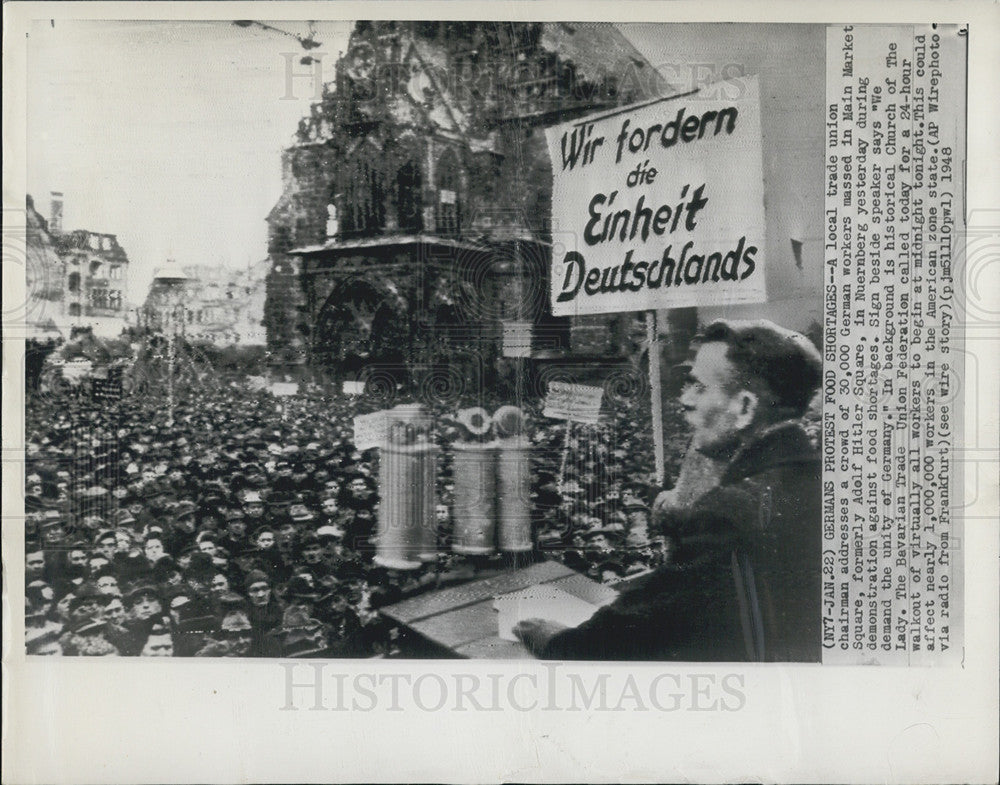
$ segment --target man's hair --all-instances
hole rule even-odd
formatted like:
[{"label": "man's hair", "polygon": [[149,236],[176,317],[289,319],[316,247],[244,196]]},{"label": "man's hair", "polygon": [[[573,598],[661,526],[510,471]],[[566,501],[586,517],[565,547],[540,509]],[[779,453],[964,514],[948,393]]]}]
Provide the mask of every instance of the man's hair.
[{"label": "man's hair", "polygon": [[744,322],[719,320],[710,324],[697,339],[701,345],[719,341],[727,346],[726,357],[733,365],[737,375],[736,384],[758,394],[764,394],[773,408],[772,417],[784,416],[797,417],[804,413],[820,385],[822,377],[822,359],[816,347],[804,336],[799,333],[784,329],[766,320]]}]

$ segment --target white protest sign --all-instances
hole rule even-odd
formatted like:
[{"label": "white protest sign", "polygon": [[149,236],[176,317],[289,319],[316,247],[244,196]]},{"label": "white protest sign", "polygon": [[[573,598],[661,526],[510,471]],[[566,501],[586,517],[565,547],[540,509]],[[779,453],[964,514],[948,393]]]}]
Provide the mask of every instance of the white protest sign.
[{"label": "white protest sign", "polygon": [[246,381],[248,389],[252,391],[256,391],[264,389],[266,386],[266,381],[264,377],[259,375],[248,375]]},{"label": "white protest sign", "polygon": [[354,443],[357,450],[362,451],[372,448],[382,446],[388,439],[388,414],[385,410],[369,414],[355,416],[353,421],[354,435]]},{"label": "white protest sign", "polygon": [[80,359],[82,360],[67,361],[62,368],[62,375],[64,379],[73,384],[78,383],[91,372],[93,365],[92,361]]},{"label": "white protest sign", "polygon": [[366,384],[362,381],[344,381],[342,389],[344,394],[353,395],[361,395],[365,393]]},{"label": "white protest sign", "polygon": [[292,396],[298,394],[298,383],[294,382],[273,382],[271,386],[271,391],[273,395],[281,397],[282,396]]},{"label": "white protest sign", "polygon": [[532,326],[531,322],[515,321],[508,321],[502,323],[503,356],[508,358],[531,357]]},{"label": "white protest sign", "polygon": [[554,240],[551,297],[553,315],[560,316],[758,302],[765,301],[764,217],[759,88],[756,75],[707,86],[696,93],[599,114],[549,128],[546,135],[553,168],[552,223]]},{"label": "white protest sign", "polygon": [[597,424],[599,416],[603,392],[603,388],[560,382],[550,382],[542,414],[546,417],[574,421],[591,424]]}]

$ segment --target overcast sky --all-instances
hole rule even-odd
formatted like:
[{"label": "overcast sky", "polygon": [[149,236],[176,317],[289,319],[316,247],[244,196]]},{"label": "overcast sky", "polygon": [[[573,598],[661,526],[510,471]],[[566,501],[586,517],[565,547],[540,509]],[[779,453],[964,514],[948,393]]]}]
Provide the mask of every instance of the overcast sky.
[{"label": "overcast sky", "polygon": [[[312,79],[296,79],[287,100],[285,53],[293,53],[296,73],[309,70],[297,62],[304,51],[294,38],[256,28],[242,28],[226,22],[127,22],[37,21],[29,39],[28,186],[40,213],[49,217],[49,191],[64,192],[64,229],[84,228],[116,234],[133,263],[129,283],[130,299],[140,303],[157,266],[172,257],[182,263],[240,266],[266,257],[266,215],[281,193],[280,150],[288,145],[313,96]],[[621,27],[648,59],[684,90],[719,77],[723,68],[734,64],[749,74],[770,68],[778,79],[795,81],[803,75],[778,64],[816,57],[814,37],[797,35],[794,27],[717,25],[625,25]],[[319,22],[315,32],[327,81],[333,77],[333,64],[346,45],[350,23]],[[308,32],[305,21],[272,24],[301,36]]]},{"label": "overcast sky", "polygon": [[[265,216],[281,193],[280,152],[291,140],[299,118],[308,111],[312,89],[310,80],[294,80],[295,100],[286,100],[285,52],[294,53],[297,72],[309,70],[296,61],[304,53],[295,39],[255,28],[246,29],[222,22],[84,22],[56,20],[35,23],[29,43],[28,187],[40,213],[49,218],[49,191],[64,192],[64,229],[84,228],[116,234],[133,263],[129,284],[130,299],[141,301],[156,267],[169,257],[184,263],[242,266],[267,256]],[[349,27],[343,23],[319,23],[316,32],[328,80],[338,53],[344,48]],[[289,22],[281,27],[305,36],[306,22]]]}]

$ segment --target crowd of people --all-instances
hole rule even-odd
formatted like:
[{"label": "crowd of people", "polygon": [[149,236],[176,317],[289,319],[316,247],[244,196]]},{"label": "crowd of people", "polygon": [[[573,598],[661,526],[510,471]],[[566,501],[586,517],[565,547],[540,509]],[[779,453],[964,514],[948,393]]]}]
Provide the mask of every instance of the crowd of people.
[{"label": "crowd of people", "polygon": [[[380,606],[447,581],[472,578],[490,559],[454,555],[448,544],[450,492],[448,450],[442,450],[438,484],[441,559],[415,572],[397,572],[380,567],[374,560],[378,497],[378,450],[359,452],[353,445],[352,417],[384,406],[387,402],[343,394],[334,387],[303,383],[295,397],[276,397],[246,376],[179,388],[173,412],[167,412],[162,390],[112,394],[92,380],[31,393],[26,401],[26,632],[28,653],[38,655],[317,657],[393,656],[397,632],[377,613]],[[614,581],[656,565],[663,551],[656,539],[635,541],[637,519],[657,489],[650,483],[649,429],[635,423],[649,407],[638,397],[613,408],[619,423],[578,429],[566,439],[566,423],[541,418],[537,401],[526,407],[535,446],[532,497],[537,548],[533,558],[556,558],[598,580]],[[435,433],[444,445],[457,434],[444,424]]]}]

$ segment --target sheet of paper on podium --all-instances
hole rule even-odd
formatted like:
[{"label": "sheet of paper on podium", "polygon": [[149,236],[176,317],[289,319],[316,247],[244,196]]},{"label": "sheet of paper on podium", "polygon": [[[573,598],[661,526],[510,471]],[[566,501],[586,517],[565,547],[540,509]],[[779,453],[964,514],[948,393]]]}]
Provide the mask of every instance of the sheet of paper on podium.
[{"label": "sheet of paper on podium", "polygon": [[574,596],[554,586],[538,585],[497,597],[494,602],[494,607],[499,613],[498,619],[499,637],[504,640],[518,640],[511,630],[520,621],[532,618],[539,618],[557,622],[572,628],[586,621],[601,607]]}]

